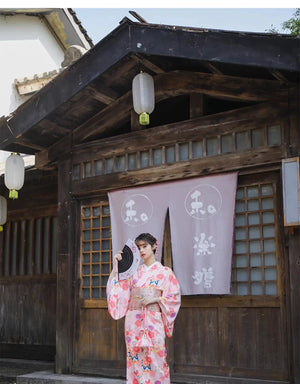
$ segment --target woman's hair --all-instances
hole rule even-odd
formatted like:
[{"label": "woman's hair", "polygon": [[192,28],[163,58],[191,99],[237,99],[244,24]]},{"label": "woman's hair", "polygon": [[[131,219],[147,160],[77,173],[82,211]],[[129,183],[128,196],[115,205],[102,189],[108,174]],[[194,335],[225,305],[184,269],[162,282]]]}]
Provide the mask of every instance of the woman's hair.
[{"label": "woman's hair", "polygon": [[[152,246],[157,245],[157,239],[149,233],[141,233],[137,238],[136,236],[135,243],[142,241],[144,241],[146,242]],[[156,247],[154,250],[154,254],[156,251]]]}]

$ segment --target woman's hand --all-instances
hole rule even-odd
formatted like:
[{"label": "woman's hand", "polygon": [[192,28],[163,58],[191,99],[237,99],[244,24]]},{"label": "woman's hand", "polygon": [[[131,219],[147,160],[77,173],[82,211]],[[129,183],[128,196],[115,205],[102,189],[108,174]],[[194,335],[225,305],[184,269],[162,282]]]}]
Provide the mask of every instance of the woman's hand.
[{"label": "woman's hand", "polygon": [[116,253],[113,257],[113,267],[112,271],[110,275],[110,277],[115,277],[117,275],[118,271],[118,261],[122,260],[122,251],[120,251]]}]

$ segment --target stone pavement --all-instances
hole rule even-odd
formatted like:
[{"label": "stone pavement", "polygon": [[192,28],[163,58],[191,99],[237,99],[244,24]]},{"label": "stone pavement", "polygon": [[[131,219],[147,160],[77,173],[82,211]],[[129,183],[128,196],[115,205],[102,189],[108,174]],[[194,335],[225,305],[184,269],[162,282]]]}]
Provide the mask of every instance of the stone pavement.
[{"label": "stone pavement", "polygon": [[125,384],[125,380],[115,379],[96,377],[89,377],[78,375],[65,375],[55,374],[51,371],[43,371],[41,372],[36,372],[19,376],[18,375],[16,384],[77,384]]},{"label": "stone pavement", "polygon": [[[27,360],[5,359],[0,359],[0,384],[125,384],[125,379],[116,379],[100,377],[76,375],[63,375],[54,373],[54,363]],[[215,376],[202,376],[189,374],[178,377],[171,382],[175,384],[247,384],[290,384],[286,381],[251,379]]]},{"label": "stone pavement", "polygon": [[16,383],[16,379],[18,375],[22,375],[36,371],[42,371],[49,370],[53,369],[53,363],[47,362],[34,361],[30,360],[12,359],[7,358],[3,359],[0,358],[0,384],[12,384]]},{"label": "stone pavement", "polygon": [[54,363],[28,360],[10,359],[0,359],[0,384],[125,384],[125,380],[96,377],[90,377],[78,375],[60,375],[54,373]]}]

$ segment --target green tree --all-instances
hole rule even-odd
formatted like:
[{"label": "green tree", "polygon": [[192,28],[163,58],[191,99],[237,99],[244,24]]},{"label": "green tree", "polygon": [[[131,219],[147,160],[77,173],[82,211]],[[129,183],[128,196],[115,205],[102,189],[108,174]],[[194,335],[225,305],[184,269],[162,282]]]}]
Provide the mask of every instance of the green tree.
[{"label": "green tree", "polygon": [[297,8],[296,12],[294,13],[292,18],[287,21],[285,21],[282,25],[283,30],[289,30],[291,35],[296,35],[300,36],[300,8]]},{"label": "green tree", "polygon": [[[294,13],[290,19],[282,23],[282,29],[289,32],[292,35],[300,36],[300,8],[297,8],[295,13]],[[275,27],[272,23],[270,27],[270,28],[266,30],[266,32],[271,33],[280,33],[277,27]]]}]

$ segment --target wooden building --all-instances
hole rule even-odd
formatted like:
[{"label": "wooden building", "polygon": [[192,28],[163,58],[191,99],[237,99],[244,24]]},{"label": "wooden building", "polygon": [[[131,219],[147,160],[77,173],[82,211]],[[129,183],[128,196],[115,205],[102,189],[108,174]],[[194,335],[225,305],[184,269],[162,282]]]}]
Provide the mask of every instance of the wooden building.
[{"label": "wooden building", "polygon": [[[232,295],[183,296],[181,309],[175,324],[175,333],[168,345],[172,382],[248,383],[293,383],[300,382],[300,364],[299,263],[300,231],[296,224],[285,226],[283,205],[282,160],[300,156],[299,105],[299,38],[287,35],[246,33],[134,23],[125,18],[116,29],[7,118],[0,119],[0,149],[36,155],[35,168],[27,170],[25,183],[18,200],[9,201],[8,220],[4,227],[0,265],[0,335],[1,357],[55,359],[57,373],[74,373],[125,377],[125,348],[122,321],[116,322],[108,315],[105,288],[111,267],[111,241],[108,190],[238,171],[238,185],[236,197],[235,241],[232,265]],[[131,80],[141,69],[154,77],[156,105],[148,127],[140,126],[132,105]],[[172,265],[169,228],[166,220],[163,260],[165,264]],[[8,194],[2,182],[1,193]]]}]

